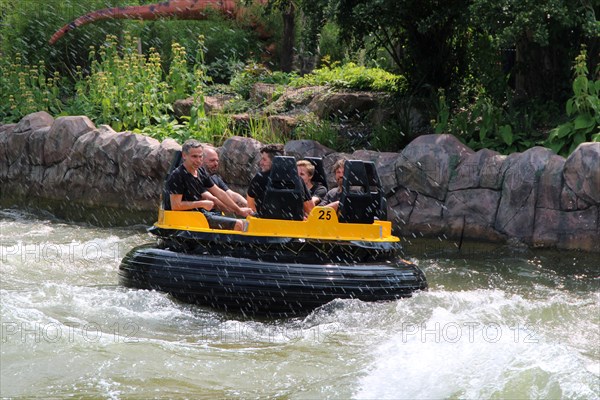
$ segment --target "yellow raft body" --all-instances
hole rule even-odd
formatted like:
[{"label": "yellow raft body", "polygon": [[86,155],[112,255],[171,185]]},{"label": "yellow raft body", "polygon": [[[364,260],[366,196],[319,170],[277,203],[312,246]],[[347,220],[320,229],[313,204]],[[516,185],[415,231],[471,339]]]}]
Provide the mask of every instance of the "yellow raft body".
[{"label": "yellow raft body", "polygon": [[399,238],[392,235],[391,222],[375,220],[373,224],[347,223],[340,223],[334,209],[330,207],[315,207],[305,221],[300,221],[269,219],[258,218],[250,216],[246,218],[243,231],[223,230],[210,228],[204,214],[200,212],[159,210],[158,220],[154,225],[157,229],[164,230],[211,233],[219,235],[238,235],[242,237],[271,237],[316,240],[351,241],[368,241],[376,243],[386,242],[391,243],[399,243]]}]

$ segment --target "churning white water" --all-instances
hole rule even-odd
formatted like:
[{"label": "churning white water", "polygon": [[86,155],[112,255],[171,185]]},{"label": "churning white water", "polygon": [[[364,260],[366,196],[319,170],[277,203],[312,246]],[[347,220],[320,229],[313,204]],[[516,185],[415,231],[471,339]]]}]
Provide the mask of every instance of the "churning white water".
[{"label": "churning white water", "polygon": [[117,271],[122,256],[133,247],[153,240],[142,227],[100,228],[58,221],[51,217],[17,210],[0,210],[0,273],[1,323],[0,396],[52,398],[182,398],[247,397],[397,399],[469,398],[572,398],[591,399],[600,397],[600,284],[598,255],[477,246],[460,251],[420,251],[417,246],[406,245],[410,256],[425,271],[431,289],[412,298],[385,303],[365,303],[358,301],[335,301],[304,317],[284,320],[248,319],[178,302],[163,293],[129,289],[118,286]]}]

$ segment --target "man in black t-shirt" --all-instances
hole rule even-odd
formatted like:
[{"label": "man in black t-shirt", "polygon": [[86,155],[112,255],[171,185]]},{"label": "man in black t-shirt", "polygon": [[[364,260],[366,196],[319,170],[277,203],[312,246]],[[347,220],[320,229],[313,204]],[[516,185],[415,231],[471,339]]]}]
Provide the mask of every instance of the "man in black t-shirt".
[{"label": "man in black t-shirt", "polygon": [[243,225],[241,220],[223,217],[207,213],[214,207],[215,201],[219,201],[237,214],[245,217],[253,211],[246,207],[239,207],[224,191],[214,184],[207,172],[201,167],[203,158],[203,148],[200,142],[190,139],[183,144],[182,149],[183,163],[172,172],[166,181],[170,197],[171,209],[177,211],[193,210],[204,212],[210,227],[214,229],[229,229],[242,230]]}]

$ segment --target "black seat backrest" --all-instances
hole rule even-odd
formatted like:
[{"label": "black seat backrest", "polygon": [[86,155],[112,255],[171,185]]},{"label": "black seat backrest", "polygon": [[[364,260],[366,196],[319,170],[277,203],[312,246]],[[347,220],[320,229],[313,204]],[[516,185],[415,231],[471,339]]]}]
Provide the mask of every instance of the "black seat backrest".
[{"label": "black seat backrest", "polygon": [[303,199],[304,189],[297,171],[296,161],[294,157],[282,156],[276,156],[273,160],[264,197],[258,215],[260,218],[274,219],[303,220],[304,216],[303,205]]},{"label": "black seat backrest", "polygon": [[375,210],[373,207],[373,201],[369,186],[365,164],[360,160],[346,160],[344,166],[344,173],[342,187],[342,191],[338,208],[340,222],[369,223],[373,223],[375,215]]},{"label": "black seat backrest", "polygon": [[387,220],[387,200],[385,196],[377,170],[374,163],[369,161],[363,161],[366,170],[368,183],[373,201],[373,207],[375,212],[375,216],[380,220]]},{"label": "black seat backrest", "polygon": [[323,162],[322,158],[314,157],[305,157],[304,159],[312,163],[315,168],[315,172],[312,178],[312,183],[321,183],[325,188],[329,188],[328,187],[327,181],[324,169]]},{"label": "black seat backrest", "polygon": [[162,205],[164,210],[171,210],[170,196],[169,191],[167,187],[167,182],[168,178],[174,169],[180,166],[182,162],[182,151],[176,151],[173,157],[167,174],[165,180],[162,196]]}]

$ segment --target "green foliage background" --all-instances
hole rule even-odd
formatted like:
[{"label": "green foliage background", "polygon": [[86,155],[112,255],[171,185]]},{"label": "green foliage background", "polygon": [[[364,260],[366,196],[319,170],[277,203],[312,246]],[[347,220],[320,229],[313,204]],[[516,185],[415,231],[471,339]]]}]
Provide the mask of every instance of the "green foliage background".
[{"label": "green foliage background", "polygon": [[[600,23],[595,19],[600,10],[599,2],[560,0],[463,0],[401,0],[270,0],[268,11],[244,22],[227,21],[216,15],[205,21],[144,21],[122,20],[103,21],[80,27],[64,36],[54,47],[47,44],[50,35],[66,23],[90,11],[108,7],[154,3],[149,0],[0,0],[0,122],[15,122],[28,113],[44,109],[54,114],[85,113],[100,123],[109,123],[117,129],[134,129],[160,137],[201,135],[221,141],[223,132],[248,134],[228,125],[227,118],[206,116],[197,104],[188,120],[175,120],[172,110],[173,99],[191,96],[201,102],[207,93],[228,93],[237,97],[227,106],[232,113],[257,108],[247,100],[253,83],[264,82],[280,85],[327,85],[333,88],[388,91],[394,93],[395,118],[386,126],[373,127],[373,147],[396,150],[417,134],[435,132],[453,133],[474,149],[489,147],[506,154],[543,143],[565,156],[581,141],[599,140],[598,102],[600,75]],[[281,11],[292,7],[296,10],[295,45],[298,66],[295,74],[278,73],[279,48],[265,59],[266,42],[261,42],[251,27],[257,21],[273,34],[270,42],[281,43]],[[298,134],[340,144],[332,124],[307,118],[298,129]],[[410,132],[410,109],[416,105],[432,126],[420,132]],[[250,130],[264,130],[265,141],[278,135],[260,119],[249,124]],[[304,66],[315,63],[316,70],[304,76]]]}]

